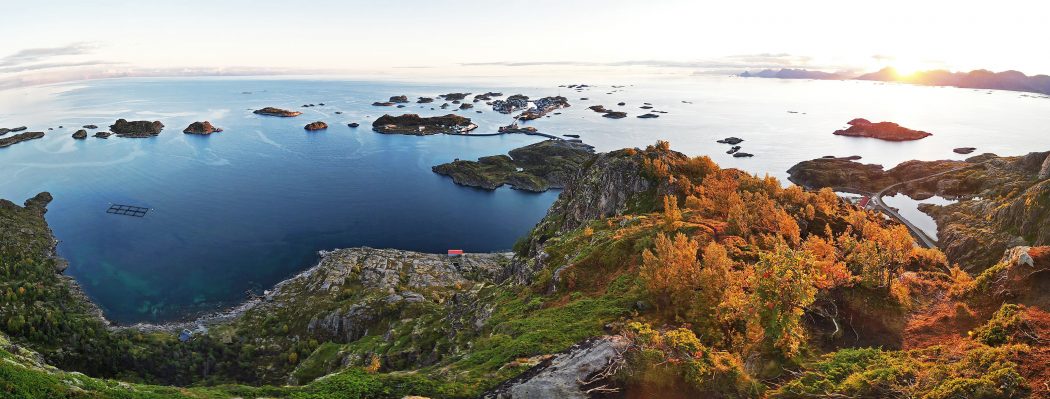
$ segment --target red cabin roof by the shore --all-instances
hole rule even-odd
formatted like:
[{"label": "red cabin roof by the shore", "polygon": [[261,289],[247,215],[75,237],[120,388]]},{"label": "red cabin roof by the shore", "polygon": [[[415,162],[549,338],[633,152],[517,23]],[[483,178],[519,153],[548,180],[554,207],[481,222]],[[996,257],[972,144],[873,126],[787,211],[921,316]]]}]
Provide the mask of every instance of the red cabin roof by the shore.
[{"label": "red cabin roof by the shore", "polygon": [[870,198],[866,196],[859,201],[859,206],[863,208],[866,208],[869,202]]},{"label": "red cabin roof by the shore", "polygon": [[455,249],[451,249],[447,251],[449,256],[458,255],[463,255],[464,251],[462,250]]}]

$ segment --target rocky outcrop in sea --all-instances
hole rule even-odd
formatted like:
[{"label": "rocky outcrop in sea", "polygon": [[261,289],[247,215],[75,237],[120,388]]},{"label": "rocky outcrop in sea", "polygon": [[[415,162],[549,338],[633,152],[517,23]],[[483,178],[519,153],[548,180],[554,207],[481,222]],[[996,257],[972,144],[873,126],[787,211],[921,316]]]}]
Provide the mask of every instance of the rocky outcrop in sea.
[{"label": "rocky outcrop in sea", "polygon": [[396,116],[386,114],[374,121],[372,125],[374,131],[386,134],[424,135],[439,134],[464,134],[476,128],[469,118],[464,117],[453,114],[431,117],[421,117],[416,114],[407,114]]},{"label": "rocky outcrop in sea", "polygon": [[272,107],[265,107],[265,108],[253,111],[254,114],[264,115],[268,116],[287,117],[294,117],[299,116],[303,112],[286,110],[278,108]]},{"label": "rocky outcrop in sea", "polygon": [[906,128],[892,122],[882,122],[874,123],[862,118],[857,118],[848,122],[849,128],[840,130],[836,130],[833,134],[837,135],[855,137],[867,137],[890,141],[905,141],[918,140],[930,136],[931,133]]},{"label": "rocky outcrop in sea", "polygon": [[143,138],[158,136],[165,126],[159,121],[128,121],[124,119],[119,119],[112,125],[110,125],[110,131],[120,137],[135,138]]},{"label": "rocky outcrop in sea", "polygon": [[215,128],[209,121],[205,121],[201,122],[192,122],[188,127],[184,129],[183,133],[187,134],[206,135],[224,131],[220,128]]},{"label": "rocky outcrop in sea", "polygon": [[0,148],[8,147],[15,144],[26,141],[42,138],[45,134],[42,132],[26,132],[6,137],[0,139]]}]

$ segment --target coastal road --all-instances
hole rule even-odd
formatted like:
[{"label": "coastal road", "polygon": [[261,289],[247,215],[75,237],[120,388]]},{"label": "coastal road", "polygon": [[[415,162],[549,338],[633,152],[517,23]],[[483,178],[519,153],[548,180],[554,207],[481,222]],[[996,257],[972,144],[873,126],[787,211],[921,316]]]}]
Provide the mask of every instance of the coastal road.
[{"label": "coastal road", "polygon": [[[922,177],[896,183],[884,188],[870,197],[875,207],[892,218],[905,225],[922,246],[929,248],[936,248],[938,244],[937,240],[929,236],[928,234],[905,218],[892,208],[885,204],[882,198],[886,193],[900,186],[947,174],[974,167],[982,165],[990,161],[984,161],[944,171]],[[854,192],[864,195],[869,195],[866,191],[850,188],[832,188],[838,191]]]}]

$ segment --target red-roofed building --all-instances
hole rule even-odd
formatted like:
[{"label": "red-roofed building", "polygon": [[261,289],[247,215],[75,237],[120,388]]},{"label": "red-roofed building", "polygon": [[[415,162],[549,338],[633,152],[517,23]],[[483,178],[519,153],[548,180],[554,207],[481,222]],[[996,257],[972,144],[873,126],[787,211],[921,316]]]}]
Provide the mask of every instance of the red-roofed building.
[{"label": "red-roofed building", "polygon": [[451,249],[447,251],[449,257],[455,257],[462,256],[465,252],[462,250],[455,249]]}]

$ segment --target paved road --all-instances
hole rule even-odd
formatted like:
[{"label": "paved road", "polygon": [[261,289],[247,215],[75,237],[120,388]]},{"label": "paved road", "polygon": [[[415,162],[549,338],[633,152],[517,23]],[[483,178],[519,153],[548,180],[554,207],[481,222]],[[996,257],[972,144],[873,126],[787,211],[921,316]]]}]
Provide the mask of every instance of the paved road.
[{"label": "paved road", "polygon": [[[931,237],[925,232],[909,221],[882,200],[885,193],[897,187],[911,183],[951,173],[965,169],[985,164],[990,161],[984,161],[978,163],[972,164],[962,167],[948,170],[922,177],[901,182],[888,186],[871,196],[871,200],[874,204],[876,208],[905,225],[918,240],[921,245],[927,248],[936,248],[938,244],[937,240]],[[849,188],[833,188],[837,191],[848,191],[868,195],[866,191]]]}]

